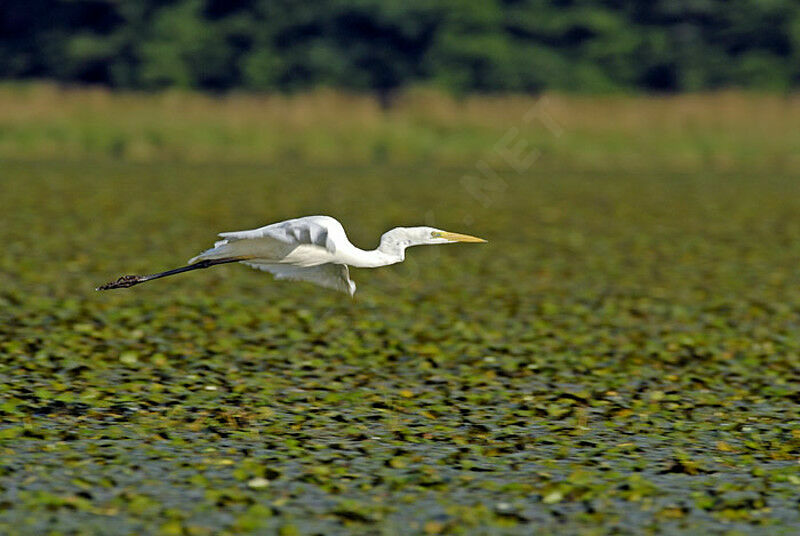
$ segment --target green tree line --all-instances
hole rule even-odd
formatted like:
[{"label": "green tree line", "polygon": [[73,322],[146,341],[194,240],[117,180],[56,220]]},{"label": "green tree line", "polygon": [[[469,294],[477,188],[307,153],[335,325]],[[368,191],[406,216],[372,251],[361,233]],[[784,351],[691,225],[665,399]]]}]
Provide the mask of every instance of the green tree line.
[{"label": "green tree line", "polygon": [[455,92],[484,91],[538,92],[546,89],[594,92],[639,90],[675,92],[731,87],[784,90],[800,86],[800,2],[793,0],[312,0],[1,0],[0,5],[0,79],[52,79],[66,82],[103,84],[117,88],[153,89],[175,87],[222,91],[234,89],[293,91],[322,85],[387,94],[409,84],[432,84]]}]

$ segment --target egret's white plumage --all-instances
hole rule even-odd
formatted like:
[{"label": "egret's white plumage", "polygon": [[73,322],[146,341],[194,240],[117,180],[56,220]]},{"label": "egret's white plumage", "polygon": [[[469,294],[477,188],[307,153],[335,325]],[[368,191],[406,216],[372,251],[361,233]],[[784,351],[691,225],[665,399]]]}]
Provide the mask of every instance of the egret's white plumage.
[{"label": "egret's white plumage", "polygon": [[125,276],[117,281],[103,286],[98,289],[122,288],[165,276],[224,263],[239,262],[257,269],[272,273],[276,279],[297,280],[307,281],[353,295],[356,287],[354,282],[350,279],[348,266],[369,268],[389,265],[404,261],[406,248],[417,245],[428,245],[458,242],[484,242],[484,240],[467,235],[452,233],[429,227],[402,227],[393,229],[383,234],[378,248],[371,250],[362,250],[350,243],[342,226],[336,219],[328,216],[309,216],[283,221],[252,230],[220,233],[221,240],[215,243],[213,247],[190,259],[188,266],[149,276]]}]

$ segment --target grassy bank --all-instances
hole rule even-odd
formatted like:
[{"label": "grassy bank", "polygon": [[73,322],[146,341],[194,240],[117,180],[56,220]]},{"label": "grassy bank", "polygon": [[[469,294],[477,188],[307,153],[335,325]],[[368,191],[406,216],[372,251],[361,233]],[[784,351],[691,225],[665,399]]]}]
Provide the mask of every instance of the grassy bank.
[{"label": "grassy bank", "polygon": [[157,94],[113,93],[103,89],[61,89],[48,85],[0,86],[0,159],[122,159],[136,161],[180,161],[199,162],[357,164],[406,163],[445,165],[471,165],[482,158],[494,165],[510,166],[501,149],[522,141],[528,145],[524,152],[535,149],[540,159],[594,168],[644,169],[654,164],[687,169],[735,169],[743,166],[795,170],[800,168],[800,128],[800,97],[731,93],[660,97],[570,97],[550,94],[538,98],[477,96],[458,99],[419,89],[401,96],[392,110],[383,113],[373,98],[328,91],[292,96],[238,95],[216,98],[192,93],[170,92]]}]

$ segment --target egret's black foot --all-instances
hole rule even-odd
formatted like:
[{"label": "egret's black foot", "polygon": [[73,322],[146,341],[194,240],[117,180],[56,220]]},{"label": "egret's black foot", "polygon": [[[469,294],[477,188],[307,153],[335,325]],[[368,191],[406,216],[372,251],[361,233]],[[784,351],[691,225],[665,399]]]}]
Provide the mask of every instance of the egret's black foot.
[{"label": "egret's black foot", "polygon": [[115,281],[107,283],[103,285],[96,288],[99,292],[101,290],[106,290],[120,288],[127,288],[143,282],[147,280],[146,276],[131,275],[127,275],[121,277]]}]

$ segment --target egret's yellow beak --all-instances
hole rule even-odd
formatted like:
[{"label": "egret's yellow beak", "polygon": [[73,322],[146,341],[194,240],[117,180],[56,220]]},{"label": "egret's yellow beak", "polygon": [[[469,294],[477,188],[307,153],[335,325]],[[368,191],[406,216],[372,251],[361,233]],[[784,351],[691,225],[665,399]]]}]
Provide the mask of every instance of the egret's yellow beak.
[{"label": "egret's yellow beak", "polygon": [[455,233],[442,231],[438,233],[438,237],[441,238],[456,242],[463,242],[482,243],[487,242],[486,240],[476,237],[464,234]]}]

